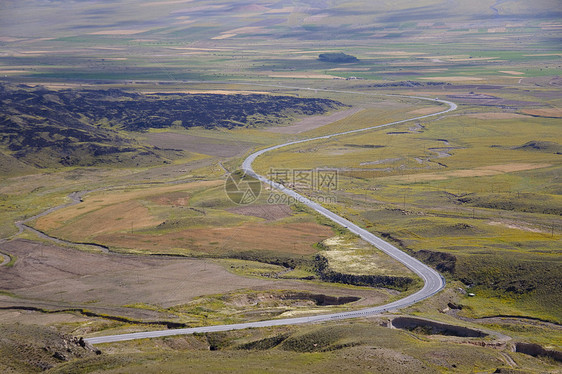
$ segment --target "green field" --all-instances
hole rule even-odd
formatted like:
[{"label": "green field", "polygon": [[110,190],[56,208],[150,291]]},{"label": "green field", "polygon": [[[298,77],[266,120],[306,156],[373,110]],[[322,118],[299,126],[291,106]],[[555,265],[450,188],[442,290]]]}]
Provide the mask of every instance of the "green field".
[{"label": "green field", "polygon": [[[535,316],[559,322],[561,318],[557,277],[560,273],[560,231],[562,227],[558,177],[560,157],[555,147],[562,139],[554,136],[559,120],[521,115],[516,112],[503,114],[467,105],[454,114],[434,121],[421,122],[418,128],[411,123],[358,135],[344,136],[318,144],[312,143],[269,153],[258,160],[258,170],[264,173],[271,168],[306,168],[335,169],[339,170],[338,203],[333,208],[379,234],[388,234],[405,249],[415,253],[421,251],[440,252],[452,255],[457,264],[447,272],[481,293],[490,303],[467,299],[479,316],[492,315],[514,315]],[[510,93],[506,97],[530,101],[532,97]],[[455,91],[445,93],[455,97]]]}]

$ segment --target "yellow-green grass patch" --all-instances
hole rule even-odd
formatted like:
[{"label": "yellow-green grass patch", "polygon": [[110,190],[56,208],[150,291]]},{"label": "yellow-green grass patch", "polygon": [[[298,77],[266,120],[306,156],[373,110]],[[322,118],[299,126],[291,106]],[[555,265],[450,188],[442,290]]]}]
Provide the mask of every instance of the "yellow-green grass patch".
[{"label": "yellow-green grass patch", "polygon": [[364,241],[358,238],[354,238],[342,236],[336,236],[322,241],[322,247],[326,250],[321,252],[323,256],[327,259],[331,270],[345,274],[366,275],[405,276],[412,276],[413,274],[404,266]]}]

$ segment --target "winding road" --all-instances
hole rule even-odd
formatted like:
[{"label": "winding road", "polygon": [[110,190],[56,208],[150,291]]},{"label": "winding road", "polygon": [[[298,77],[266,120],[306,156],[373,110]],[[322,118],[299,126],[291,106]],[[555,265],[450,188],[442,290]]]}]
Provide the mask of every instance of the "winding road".
[{"label": "winding road", "polygon": [[[142,332],[94,337],[84,339],[87,343],[96,344],[150,338],[200,333],[226,331],[243,329],[287,325],[294,325],[352,318],[372,316],[406,307],[429,297],[437,293],[445,287],[445,280],[438,272],[400,250],[396,247],[346,219],[334,213],[315,202],[282,185],[272,181],[258,174],[253,170],[252,165],[256,158],[267,152],[292,145],[372,130],[444,114],[455,110],[458,106],[451,101],[415,96],[379,94],[379,96],[424,100],[447,105],[447,109],[439,112],[384,124],[322,136],[289,142],[269,147],[258,151],[248,156],[242,164],[242,169],[249,175],[271,186],[338,224],[345,227],[349,230],[403,264],[419,276],[424,281],[424,286],[419,291],[404,298],[384,305],[353,311],[303,317],[279,319],[236,324]],[[350,93],[362,95],[377,95],[359,92],[319,89],[315,89],[315,91]],[[304,90],[298,87],[282,87]]]}]

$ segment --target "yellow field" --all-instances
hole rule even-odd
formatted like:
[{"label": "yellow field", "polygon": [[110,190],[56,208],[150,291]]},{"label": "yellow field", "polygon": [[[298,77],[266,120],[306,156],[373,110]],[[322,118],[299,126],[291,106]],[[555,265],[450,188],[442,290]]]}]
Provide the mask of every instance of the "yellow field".
[{"label": "yellow field", "polygon": [[83,203],[64,208],[38,219],[35,225],[37,229],[67,240],[79,242],[92,241],[112,247],[140,252],[177,253],[206,253],[214,255],[244,251],[262,251],[301,255],[315,253],[314,244],[332,235],[332,228],[314,222],[313,218],[302,214],[294,218],[291,209],[287,207],[282,215],[266,214],[268,209],[279,209],[272,205],[264,205],[259,208],[261,215],[248,214],[247,210],[237,213],[242,207],[233,208],[222,188],[223,180],[216,180],[129,190],[113,190],[94,193],[86,196]]},{"label": "yellow field", "polygon": [[71,236],[73,240],[77,240],[81,237],[85,237],[84,233],[89,231],[89,235],[109,230],[131,229],[131,224],[138,228],[150,226],[160,223],[161,221],[149,215],[148,209],[141,206],[135,200],[149,197],[155,195],[179,191],[191,191],[198,188],[213,187],[220,185],[223,181],[205,181],[186,184],[181,184],[141,189],[129,191],[108,191],[87,195],[84,199],[84,203],[61,209],[38,219],[34,226],[40,230],[45,231],[57,230],[71,222],[76,222],[76,229],[66,228],[65,232]]}]

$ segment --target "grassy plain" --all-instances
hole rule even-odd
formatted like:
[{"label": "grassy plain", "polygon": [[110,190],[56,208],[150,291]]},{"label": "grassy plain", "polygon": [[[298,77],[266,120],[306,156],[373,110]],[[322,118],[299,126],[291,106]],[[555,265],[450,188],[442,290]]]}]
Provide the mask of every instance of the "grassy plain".
[{"label": "grassy plain", "polygon": [[[264,155],[257,161],[258,169],[263,172],[276,167],[338,170],[339,175],[338,188],[333,193],[339,202],[333,207],[376,233],[388,234],[405,249],[415,253],[421,251],[441,252],[453,255],[457,264],[448,273],[472,286],[479,297],[466,299],[466,303],[473,312],[463,311],[470,316],[511,315],[534,316],[559,322],[561,318],[557,277],[560,273],[559,246],[561,227],[559,185],[560,158],[556,146],[562,142],[557,130],[559,119],[528,117],[519,109],[507,111],[514,117],[504,118],[493,113],[503,114],[506,110],[482,108],[473,102],[468,102],[455,113],[432,120],[408,123],[394,127],[291,147]],[[538,105],[535,95],[509,90],[504,94],[499,91],[488,92],[488,96],[523,106]],[[457,91],[444,91],[439,96],[471,100],[476,94],[461,94]],[[542,94],[555,93],[545,88]],[[316,191],[317,196],[328,191]]]},{"label": "grassy plain", "polygon": [[[314,373],[337,373],[353,368],[354,372],[364,373],[377,372],[401,373],[405,370],[425,373],[448,372],[492,371],[501,368],[505,371],[513,364],[530,372],[556,370],[556,365],[519,353],[504,353],[470,344],[470,338],[432,336],[380,327],[387,322],[382,319],[292,328],[263,329],[229,333],[203,334],[195,336],[160,339],[149,341],[118,343],[105,348],[112,354],[63,365],[59,368],[60,372],[91,372],[101,367],[105,372],[133,372],[141,370],[147,372],[183,372],[187,369],[199,372],[298,372],[304,370]],[[188,351],[189,361],[184,359]],[[465,344],[458,343],[464,340]]]},{"label": "grassy plain", "polygon": [[[411,1],[273,2],[235,3],[231,1],[139,1],[135,4],[116,2],[21,2],[9,0],[0,5],[0,79],[10,84],[42,85],[50,89],[123,89],[141,93],[265,93],[334,99],[351,106],[347,114],[286,127],[307,116],[293,116],[275,128],[245,127],[234,129],[170,128],[118,133],[141,144],[182,149],[184,155],[159,166],[126,164],[41,169],[17,159],[4,148],[0,154],[0,239],[17,234],[16,222],[66,202],[69,192],[89,190],[82,203],[44,216],[30,224],[54,236],[80,242],[92,241],[108,245],[115,255],[74,252],[82,247],[58,248],[27,232],[0,247],[11,259],[1,271],[0,296],[3,306],[30,306],[51,310],[82,308],[102,315],[88,317],[77,311],[57,313],[3,309],[0,371],[33,372],[50,367],[52,372],[152,372],[161,371],[234,372],[340,372],[351,368],[358,372],[494,372],[558,372],[561,366],[551,358],[512,352],[512,343],[523,341],[561,350],[560,236],[561,232],[560,146],[561,66],[559,4],[555,1],[468,2],[425,0],[413,7]],[[57,347],[65,340],[43,326],[74,335],[134,331],[160,327],[145,322],[162,320],[201,325],[342,310],[400,297],[397,291],[320,283],[311,258],[324,251],[338,271],[412,276],[399,265],[296,205],[289,210],[269,207],[267,189],[251,208],[241,210],[228,200],[221,185],[226,170],[235,170],[249,150],[296,139],[375,125],[436,111],[435,103],[385,96],[381,93],[445,98],[460,104],[458,111],[432,119],[287,148],[258,158],[256,170],[328,168],[339,172],[336,190],[299,191],[314,196],[335,196],[337,201],[327,206],[436,267],[448,280],[447,290],[402,312],[450,323],[487,328],[511,336],[511,342],[495,346],[490,338],[472,340],[382,328],[385,319],[139,341],[102,346],[102,356],[71,354],[65,363],[44,347]],[[362,298],[357,303],[323,307],[309,297],[291,298],[297,292]],[[342,52],[358,57],[358,62],[340,65],[317,60],[319,53]],[[195,273],[205,281],[182,287]],[[198,256],[194,259],[147,256],[154,255]],[[132,318],[129,322],[112,320],[107,316]],[[171,282],[177,292],[167,292]]]},{"label": "grassy plain", "polygon": [[[407,2],[379,3],[341,2],[332,6],[327,3],[260,2],[253,9],[251,4],[234,5],[227,1],[213,2],[198,0],[189,2],[176,2],[158,6],[149,1],[139,1],[133,16],[124,4],[82,3],[72,7],[57,3],[46,6],[39,2],[23,5],[15,1],[7,1],[1,20],[5,51],[0,61],[4,76],[30,79],[149,80],[167,81],[240,79],[261,82],[281,79],[325,82],[337,78],[357,77],[372,80],[415,80],[478,83],[494,80],[514,85],[520,78],[557,75],[560,71],[560,50],[553,41],[557,33],[556,2],[547,0],[531,5],[520,0],[497,8],[487,0],[479,0],[466,4],[459,2],[452,6],[437,0],[425,0],[414,9]],[[327,52],[344,52],[359,58],[358,62],[340,66],[318,60],[318,55]],[[60,18],[69,20],[61,25]]]},{"label": "grassy plain", "polygon": [[[137,253],[191,254],[206,253],[217,256],[234,252],[255,250],[299,255],[315,253],[312,245],[333,233],[330,228],[317,224],[312,216],[302,213],[269,222],[253,216],[237,214],[228,210],[236,207],[225,194],[223,180],[159,187],[151,187],[129,192],[121,190],[95,193],[85,198],[85,203],[66,208],[39,219],[35,226],[40,230],[71,241],[86,240]],[[266,203],[262,209],[271,209]]]}]

